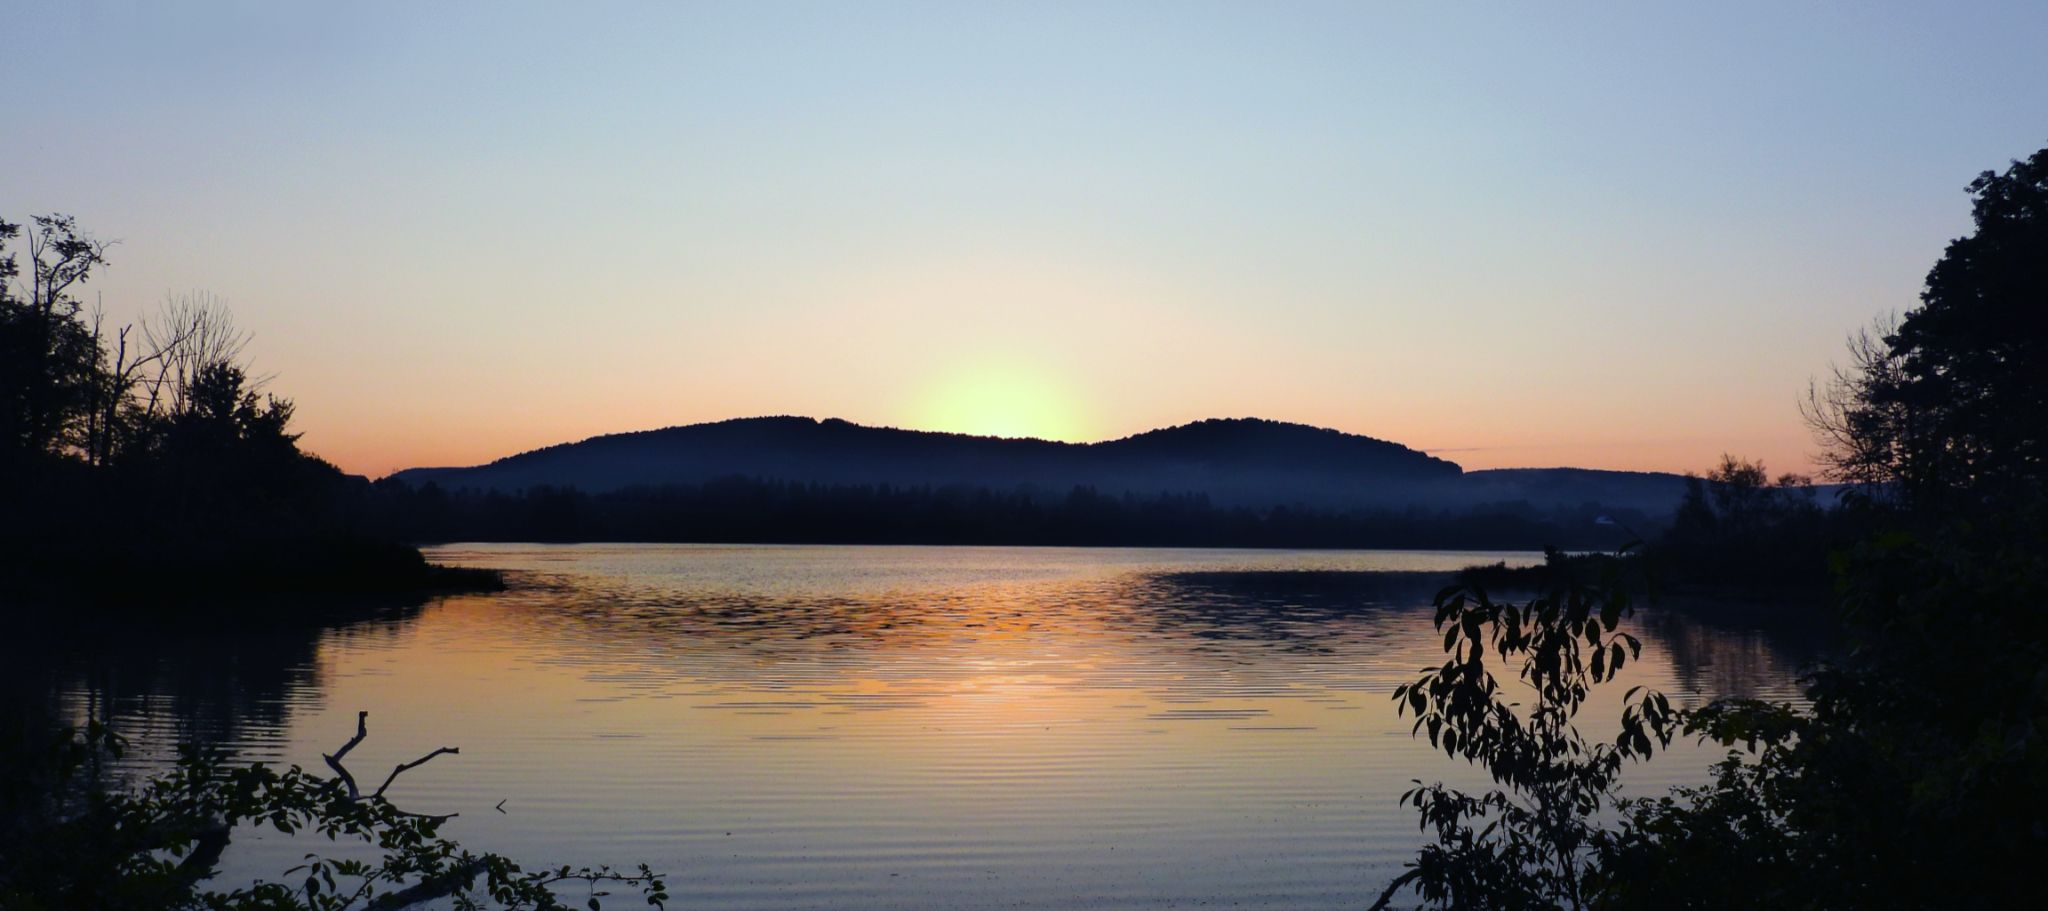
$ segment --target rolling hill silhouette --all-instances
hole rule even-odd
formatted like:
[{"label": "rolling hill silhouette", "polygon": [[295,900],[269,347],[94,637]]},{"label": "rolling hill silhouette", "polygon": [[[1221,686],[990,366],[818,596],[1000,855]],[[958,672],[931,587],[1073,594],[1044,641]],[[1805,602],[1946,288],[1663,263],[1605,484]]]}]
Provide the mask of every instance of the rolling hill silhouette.
[{"label": "rolling hill silhouette", "polygon": [[1594,503],[1658,514],[1672,510],[1684,490],[1680,475],[1559,468],[1464,472],[1457,464],[1393,442],[1329,429],[1260,419],[1211,419],[1099,443],[1080,444],[871,427],[835,419],[782,416],[739,419],[604,436],[532,450],[472,468],[411,468],[392,476],[406,485],[509,492],[542,487],[571,488],[593,493],[700,482],[734,476],[826,485],[865,484],[1039,490],[1051,497],[1084,485],[1108,493],[1202,493],[1218,504],[1256,506],[1305,503],[1332,509],[1350,507],[1460,509],[1488,503],[1523,502],[1540,507]]}]

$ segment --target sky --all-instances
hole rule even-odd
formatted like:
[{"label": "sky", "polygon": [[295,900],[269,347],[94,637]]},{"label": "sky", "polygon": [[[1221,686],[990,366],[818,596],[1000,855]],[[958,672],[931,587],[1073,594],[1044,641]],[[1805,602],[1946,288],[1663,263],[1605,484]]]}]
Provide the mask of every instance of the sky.
[{"label": "sky", "polygon": [[1796,403],[1860,325],[1913,306],[1927,268],[1969,225],[1968,181],[2048,144],[2048,4],[1321,4],[1285,3],[175,4],[0,0],[0,218],[64,211],[117,247],[91,293],[113,322],[139,319],[172,295],[208,293],[229,303],[272,390],[296,401],[303,446],[356,473],[470,463],[591,435],[762,414],[799,414],[915,428],[1088,441],[1211,417],[1266,416],[1391,439],[1465,464],[1699,471],[1727,452],[1802,471],[1814,455]]}]

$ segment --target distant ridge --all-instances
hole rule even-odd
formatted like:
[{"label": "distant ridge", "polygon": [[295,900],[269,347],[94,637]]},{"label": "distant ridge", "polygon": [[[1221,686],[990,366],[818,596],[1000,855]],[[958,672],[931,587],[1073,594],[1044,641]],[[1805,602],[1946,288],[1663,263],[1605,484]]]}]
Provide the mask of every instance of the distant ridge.
[{"label": "distant ridge", "polygon": [[1390,441],[1325,428],[1253,418],[1209,419],[1102,442],[1082,444],[865,426],[835,419],[772,415],[605,435],[524,452],[471,468],[411,468],[392,476],[406,485],[510,492],[546,486],[600,493],[630,488],[696,484],[733,476],[827,485],[864,484],[1040,490],[1050,497],[1083,485],[1109,494],[1202,493],[1220,505],[1263,506],[1304,503],[1326,508],[1354,507],[1460,509],[1483,503],[1524,501],[1544,507],[1594,502],[1658,513],[1672,509],[1684,488],[1678,475],[1568,469],[1523,469],[1465,472],[1457,464]]}]

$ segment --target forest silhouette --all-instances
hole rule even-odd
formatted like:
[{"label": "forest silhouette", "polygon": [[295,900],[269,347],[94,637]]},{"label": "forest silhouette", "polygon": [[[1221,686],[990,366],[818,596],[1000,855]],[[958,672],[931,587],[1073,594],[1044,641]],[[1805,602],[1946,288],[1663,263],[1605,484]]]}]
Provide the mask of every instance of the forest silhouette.
[{"label": "forest silhouette", "polygon": [[27,227],[0,221],[0,508],[0,589],[51,596],[217,594],[239,591],[384,592],[493,585],[489,576],[432,567],[409,545],[367,532],[360,519],[368,484],[299,449],[291,401],[264,393],[240,358],[247,340],[223,305],[205,296],[173,297],[151,320],[136,326],[110,327],[81,301],[83,285],[108,264],[109,245],[93,239],[67,216],[33,217]]}]

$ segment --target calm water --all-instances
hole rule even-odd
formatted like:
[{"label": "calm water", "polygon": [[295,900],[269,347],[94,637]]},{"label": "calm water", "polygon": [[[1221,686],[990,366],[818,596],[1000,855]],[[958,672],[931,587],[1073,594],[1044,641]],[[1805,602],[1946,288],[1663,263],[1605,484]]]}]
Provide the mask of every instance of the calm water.
[{"label": "calm water", "polygon": [[[221,741],[244,757],[317,766],[367,709],[372,733],[351,764],[371,777],[442,744],[462,748],[404,777],[395,792],[408,810],[461,813],[447,831],[467,843],[547,864],[644,860],[671,874],[672,908],[991,908],[1356,907],[1376,893],[1420,843],[1414,817],[1395,805],[1412,777],[1480,783],[1474,772],[1413,740],[1387,699],[1391,688],[1441,657],[1426,605],[1443,572],[1502,554],[883,547],[455,546],[434,551],[437,561],[511,569],[512,592],[443,599],[374,620],[321,629],[228,627],[165,635],[55,666],[59,701],[74,714],[90,704],[150,748],[185,737]],[[1794,661],[1759,633],[1703,627],[1669,615],[1644,624],[1645,656],[1631,676],[1691,701],[1726,693],[1791,698]],[[281,872],[315,844],[249,833],[229,858],[237,876]],[[1635,794],[1702,779],[1714,751],[1686,750],[1630,772]]]}]

